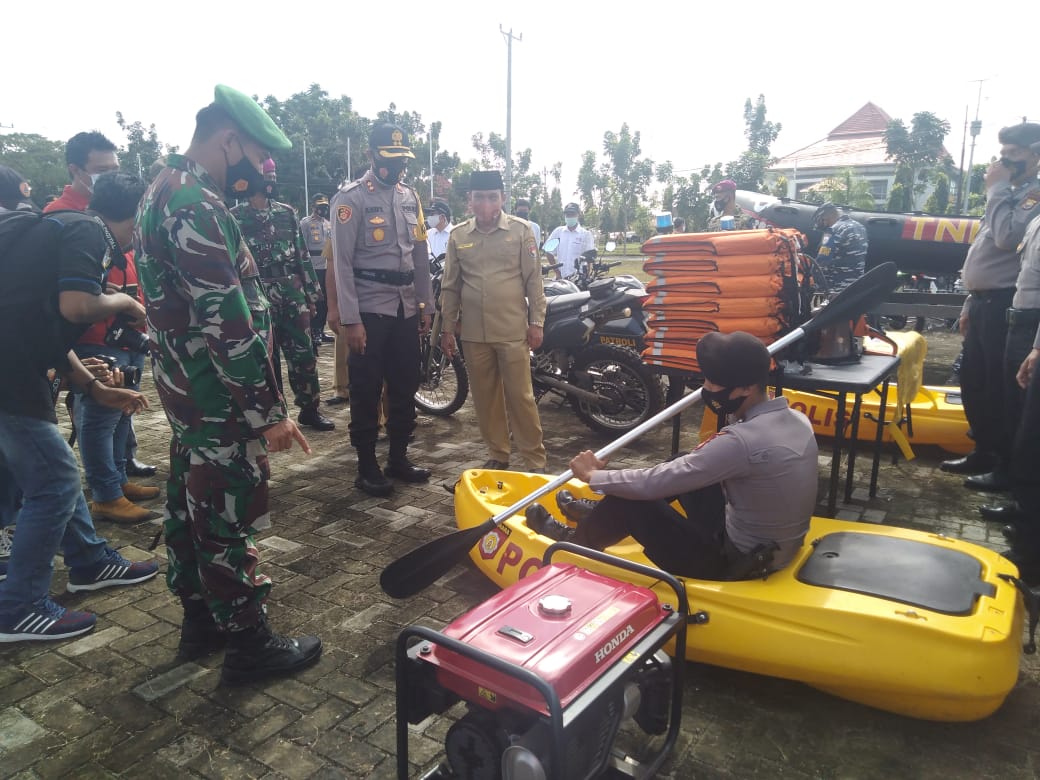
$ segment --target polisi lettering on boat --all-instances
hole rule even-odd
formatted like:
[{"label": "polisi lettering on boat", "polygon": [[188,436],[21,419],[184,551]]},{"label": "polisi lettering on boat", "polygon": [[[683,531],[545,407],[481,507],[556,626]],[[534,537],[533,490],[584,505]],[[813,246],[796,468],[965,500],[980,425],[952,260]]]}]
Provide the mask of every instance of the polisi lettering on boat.
[{"label": "polisi lettering on boat", "polygon": [[510,542],[503,548],[496,567],[499,574],[503,573],[507,567],[519,567],[518,580],[541,567],[541,561],[539,557],[525,557],[525,550],[514,542]]},{"label": "polisi lettering on boat", "polygon": [[604,660],[626,640],[633,635],[635,631],[632,625],[630,623],[602,647],[596,650],[594,656],[595,663],[598,664]]},{"label": "polisi lettering on boat", "polygon": [[824,412],[821,420],[821,410],[816,404],[808,405],[800,401],[791,402],[791,408],[804,414],[809,418],[810,422],[817,426],[822,426],[826,427],[832,425],[835,409],[827,408]]}]

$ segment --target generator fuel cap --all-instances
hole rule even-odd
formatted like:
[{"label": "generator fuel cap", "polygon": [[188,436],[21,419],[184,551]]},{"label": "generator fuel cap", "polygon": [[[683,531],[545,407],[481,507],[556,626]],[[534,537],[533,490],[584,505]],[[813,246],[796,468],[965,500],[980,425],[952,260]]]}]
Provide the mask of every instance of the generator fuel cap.
[{"label": "generator fuel cap", "polygon": [[559,616],[566,615],[571,609],[571,601],[567,597],[560,595],[548,595],[539,600],[539,609],[543,614],[551,616]]}]

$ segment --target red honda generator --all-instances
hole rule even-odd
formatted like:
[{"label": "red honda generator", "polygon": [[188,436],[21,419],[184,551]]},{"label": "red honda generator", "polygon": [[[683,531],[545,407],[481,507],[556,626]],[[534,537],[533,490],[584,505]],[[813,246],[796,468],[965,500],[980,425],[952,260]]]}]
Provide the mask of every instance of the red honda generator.
[{"label": "red honda generator", "polygon": [[[652,778],[677,740],[681,713],[688,604],[683,584],[665,572],[561,541],[546,550],[542,568],[455,620],[442,633],[422,626],[407,627],[399,636],[396,653],[397,717],[397,767],[400,780],[409,778],[408,727],[464,702],[465,712],[448,728],[445,744],[446,760],[421,776],[425,780],[580,780],[603,777]],[[606,577],[567,563],[552,563],[553,552],[563,551],[606,563],[668,585],[675,592],[675,605],[660,603],[653,590]],[[652,756],[634,757],[617,746],[622,727],[638,734],[632,723],[646,734],[665,737]],[[674,638],[674,659],[662,648]],[[648,739],[641,738],[638,752],[645,752]]]}]

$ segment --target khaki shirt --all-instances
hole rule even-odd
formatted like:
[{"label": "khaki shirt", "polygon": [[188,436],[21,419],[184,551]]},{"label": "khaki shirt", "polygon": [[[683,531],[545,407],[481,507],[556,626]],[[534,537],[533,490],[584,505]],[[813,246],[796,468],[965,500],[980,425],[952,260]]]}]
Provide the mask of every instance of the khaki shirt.
[{"label": "khaki shirt", "polygon": [[313,214],[300,220],[300,225],[306,247],[312,259],[312,264],[315,270],[325,270],[327,261],[322,256],[322,250],[327,240],[331,239],[331,222],[327,219]]},{"label": "khaki shirt", "polygon": [[534,235],[530,223],[502,212],[496,227],[488,234],[477,230],[475,217],[453,228],[449,238],[442,282],[441,302],[445,331],[450,333],[463,310],[461,340],[488,343],[518,341],[526,339],[528,324],[543,326],[546,307],[541,271]]},{"label": "khaki shirt", "polygon": [[[415,316],[421,302],[432,312],[433,303],[424,219],[420,202],[413,189],[403,184],[388,186],[379,182],[370,169],[359,180],[346,184],[332,199],[330,205],[333,226],[332,238],[340,320],[343,325],[360,324],[360,312],[394,316],[402,306],[405,317]],[[414,271],[414,283],[400,286],[358,278],[354,274],[354,268],[402,272]]]}]

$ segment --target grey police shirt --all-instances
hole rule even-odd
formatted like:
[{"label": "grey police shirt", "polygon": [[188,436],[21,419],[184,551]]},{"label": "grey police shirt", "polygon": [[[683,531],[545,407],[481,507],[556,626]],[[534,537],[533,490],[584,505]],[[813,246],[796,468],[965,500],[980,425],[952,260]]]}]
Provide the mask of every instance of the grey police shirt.
[{"label": "grey police shirt", "polygon": [[743,421],[730,424],[686,455],[647,469],[598,470],[593,473],[589,484],[595,491],[635,500],[660,500],[721,482],[726,501],[726,531],[733,544],[746,553],[762,543],[775,542],[780,548],[774,557],[776,567],[787,565],[800,548],[815,506],[818,484],[817,444],[810,421],[802,414],[790,409],[786,398],[780,397],[762,402],[748,411]]},{"label": "grey police shirt", "polygon": [[1040,184],[1034,180],[1015,187],[1006,182],[996,184],[988,190],[985,215],[980,229],[968,252],[962,271],[964,286],[970,292],[978,292],[1014,288],[1019,271],[1018,246],[1022,240],[1027,226],[1032,219],[1040,213]]}]

